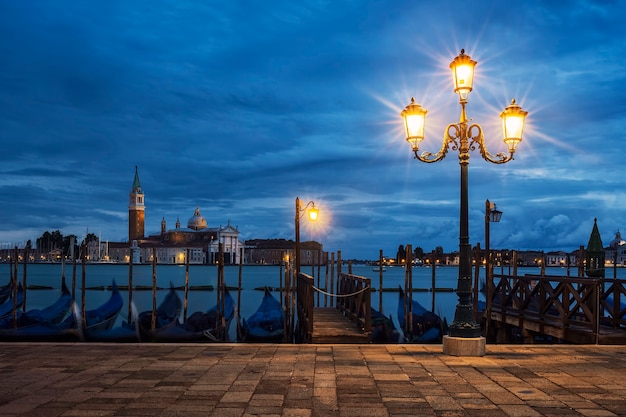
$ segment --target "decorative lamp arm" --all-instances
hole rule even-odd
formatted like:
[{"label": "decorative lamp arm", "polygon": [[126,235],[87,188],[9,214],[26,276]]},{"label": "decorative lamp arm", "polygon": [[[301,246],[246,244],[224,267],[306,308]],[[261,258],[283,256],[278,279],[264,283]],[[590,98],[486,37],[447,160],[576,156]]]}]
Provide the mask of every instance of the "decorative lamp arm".
[{"label": "decorative lamp arm", "polygon": [[[508,162],[514,159],[514,152],[510,152],[508,155],[504,152],[500,152],[495,155],[491,154],[487,149],[482,129],[479,124],[473,124],[469,126],[468,131],[471,140],[470,143],[470,149],[473,150],[475,149],[476,145],[478,145],[481,156],[487,161],[496,164],[503,164]],[[476,135],[472,134],[473,130],[476,130]]]},{"label": "decorative lamp arm", "polygon": [[[427,163],[433,163],[444,159],[450,147],[453,150],[457,150],[458,148],[457,138],[459,138],[460,130],[458,124],[452,123],[446,127],[442,141],[442,145],[440,149],[437,153],[433,154],[434,153],[426,151],[419,155],[418,153],[419,149],[414,149],[414,158]],[[455,133],[454,135],[450,135],[450,129],[454,129]]]}]

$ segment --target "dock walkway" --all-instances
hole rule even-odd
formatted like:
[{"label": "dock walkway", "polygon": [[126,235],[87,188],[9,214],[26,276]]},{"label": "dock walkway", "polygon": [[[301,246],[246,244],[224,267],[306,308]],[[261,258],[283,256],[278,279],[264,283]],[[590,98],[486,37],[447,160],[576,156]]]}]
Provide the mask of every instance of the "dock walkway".
[{"label": "dock walkway", "polygon": [[443,355],[441,345],[199,344],[69,344],[0,343],[0,416],[209,416],[232,417],[257,416],[311,417],[324,416],[348,417],[421,416],[626,416],[626,388],[623,383],[626,373],[625,346],[569,345],[488,345],[485,357],[458,357]]},{"label": "dock walkway", "polygon": [[313,343],[352,344],[350,343],[365,344],[370,343],[370,335],[357,328],[357,325],[346,317],[337,309],[333,307],[326,308],[317,306],[314,310],[314,318],[313,331],[311,339],[312,344]]}]

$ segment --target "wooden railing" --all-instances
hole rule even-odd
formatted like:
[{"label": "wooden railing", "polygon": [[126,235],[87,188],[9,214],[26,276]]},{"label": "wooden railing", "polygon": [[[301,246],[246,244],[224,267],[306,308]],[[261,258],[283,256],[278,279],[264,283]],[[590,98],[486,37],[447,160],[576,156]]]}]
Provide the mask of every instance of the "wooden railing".
[{"label": "wooden railing", "polygon": [[[356,328],[363,334],[369,334],[371,330],[371,279],[349,274],[339,273],[337,287],[338,293],[333,295],[336,300],[336,309],[340,311],[343,316],[355,323]],[[304,273],[297,274],[296,299],[296,305],[297,323],[295,333],[295,343],[310,343],[313,338],[314,327],[315,295],[314,278]]]},{"label": "wooden railing", "polygon": [[298,343],[308,343],[311,341],[313,332],[314,308],[314,278],[304,273],[298,273],[296,279],[296,304],[297,324],[295,334],[295,341]]},{"label": "wooden railing", "polygon": [[[492,318],[504,323],[515,325],[522,328],[566,339],[573,332],[580,334],[585,333],[590,335],[589,340],[597,342],[601,325],[616,328],[626,328],[626,308],[621,306],[626,298],[625,280],[617,280],[574,277],[529,275],[521,276],[494,275],[494,288],[492,300],[488,305]],[[577,337],[571,336],[573,341]]]},{"label": "wooden railing", "polygon": [[357,327],[361,329],[366,333],[371,333],[371,279],[351,274],[340,273],[338,276],[338,292],[336,302],[337,308],[347,317],[352,321],[355,322]]},{"label": "wooden railing", "polygon": [[601,317],[601,324],[605,325],[609,325],[615,328],[626,328],[626,280],[610,279],[604,279],[604,289],[600,300],[602,304],[604,313]]}]

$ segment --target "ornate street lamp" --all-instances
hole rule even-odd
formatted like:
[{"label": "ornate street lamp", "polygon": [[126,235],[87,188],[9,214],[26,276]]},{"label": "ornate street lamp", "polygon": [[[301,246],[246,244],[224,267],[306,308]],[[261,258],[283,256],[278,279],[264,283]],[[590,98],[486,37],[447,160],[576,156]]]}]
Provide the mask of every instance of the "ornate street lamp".
[{"label": "ornate street lamp", "polygon": [[297,197],[295,201],[295,268],[296,276],[300,271],[300,218],[303,217],[305,213],[308,213],[309,219],[312,221],[316,221],[318,218],[319,210],[315,207],[315,203],[313,201],[309,201],[304,208],[301,207],[301,203],[299,198]]},{"label": "ornate street lamp", "polygon": [[[468,213],[468,167],[471,151],[478,148],[482,158],[491,163],[502,164],[512,160],[517,146],[522,140],[523,125],[527,113],[513,100],[500,115],[503,127],[503,140],[508,149],[508,154],[503,152],[493,155],[487,150],[481,126],[476,123],[470,124],[466,114],[466,106],[469,94],[473,89],[474,68],[477,63],[462,51],[450,64],[454,83],[454,92],[458,94],[461,111],[459,122],[450,124],[445,128],[442,146],[437,153],[425,152],[419,154],[420,144],[424,138],[425,118],[427,111],[412,98],[410,103],[401,113],[406,131],[406,139],[409,143],[416,159],[423,162],[432,163],[444,159],[449,149],[459,150],[459,162],[461,170],[460,189],[460,226],[459,247],[460,257],[457,287],[458,303],[456,307],[454,320],[449,327],[449,336],[444,338],[444,353],[475,355],[484,355],[484,338],[480,338],[480,328],[473,318],[471,274],[471,248],[469,242]],[[449,338],[473,339],[479,337],[478,348],[462,341],[454,341]],[[454,351],[458,345],[459,351]]]}]

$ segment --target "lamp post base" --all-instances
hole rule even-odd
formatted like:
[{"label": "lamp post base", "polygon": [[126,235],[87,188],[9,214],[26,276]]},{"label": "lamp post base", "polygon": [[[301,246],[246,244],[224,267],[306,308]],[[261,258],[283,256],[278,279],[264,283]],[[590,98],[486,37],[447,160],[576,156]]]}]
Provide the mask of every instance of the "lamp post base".
[{"label": "lamp post base", "polygon": [[443,353],[448,355],[457,356],[484,356],[486,353],[486,341],[485,337],[468,338],[456,337],[445,335],[443,337]]}]

